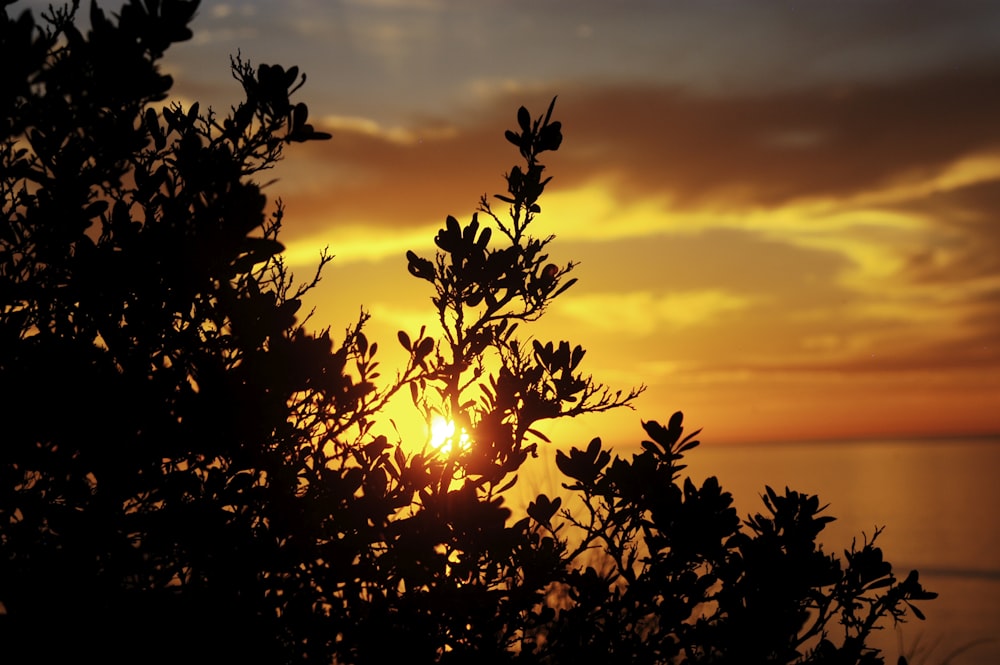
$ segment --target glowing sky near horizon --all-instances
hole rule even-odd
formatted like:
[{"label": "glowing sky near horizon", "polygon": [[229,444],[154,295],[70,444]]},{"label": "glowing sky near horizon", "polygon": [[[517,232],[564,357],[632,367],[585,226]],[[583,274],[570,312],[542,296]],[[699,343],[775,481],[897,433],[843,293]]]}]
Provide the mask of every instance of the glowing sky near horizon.
[{"label": "glowing sky near horizon", "polygon": [[[580,261],[579,284],[562,296],[532,333],[543,339],[569,339],[589,349],[584,368],[615,388],[647,384],[636,410],[557,427],[578,446],[596,433],[611,441],[639,439],[638,418],[666,420],[678,408],[708,439],[728,441],[1000,433],[1000,29],[1000,4],[965,0],[918,2],[528,0],[295,0],[290,2],[204,3],[193,25],[195,40],[175,47],[166,58],[179,96],[227,109],[240,93],[227,67],[237,49],[251,62],[299,65],[310,77],[298,95],[333,140],[291,148],[266,192],[286,202],[285,242],[296,269],[305,276],[324,244],[336,255],[314,299],[315,323],[344,329],[363,305],[373,314],[369,336],[388,350],[401,326],[412,332],[431,317],[428,285],[407,275],[403,252],[431,253],[433,234],[449,213],[467,221],[481,194],[498,192],[517,155],[502,138],[522,103],[537,116],[555,94],[566,141],[547,163],[552,177],[536,234],[554,234],[553,259]],[[387,374],[398,356],[386,352]]]}]

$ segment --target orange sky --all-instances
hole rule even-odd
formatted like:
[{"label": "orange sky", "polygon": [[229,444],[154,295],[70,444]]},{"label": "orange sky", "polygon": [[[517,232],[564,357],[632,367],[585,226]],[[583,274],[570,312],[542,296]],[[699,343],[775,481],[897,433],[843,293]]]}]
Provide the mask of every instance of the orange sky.
[{"label": "orange sky", "polygon": [[578,282],[531,332],[541,339],[568,339],[589,349],[584,368],[612,387],[648,386],[636,409],[547,429],[577,446],[598,433],[611,442],[639,439],[638,419],[666,419],[679,408],[707,440],[734,441],[1000,433],[1000,39],[1000,6],[979,2],[713,2],[376,0],[203,3],[192,40],[167,56],[178,95],[228,108],[239,92],[228,71],[228,54],[241,50],[250,61],[302,66],[310,78],[298,98],[309,103],[313,122],[334,133],[332,141],[291,148],[267,192],[286,201],[285,243],[298,272],[306,276],[324,244],[336,255],[314,300],[317,323],[344,329],[363,305],[374,315],[368,336],[381,341],[387,374],[397,361],[394,331],[432,320],[428,285],[407,275],[404,251],[431,254],[433,234],[449,213],[467,221],[481,194],[497,192],[517,153],[502,139],[521,103],[539,115],[554,94],[566,141],[547,163],[552,177],[535,234],[554,233],[553,259],[579,261]]}]

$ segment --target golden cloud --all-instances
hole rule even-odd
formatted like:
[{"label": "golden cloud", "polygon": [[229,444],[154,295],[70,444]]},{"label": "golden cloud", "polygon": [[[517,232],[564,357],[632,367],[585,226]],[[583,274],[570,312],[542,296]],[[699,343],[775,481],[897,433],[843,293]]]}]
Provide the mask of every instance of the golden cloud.
[{"label": "golden cloud", "polygon": [[627,336],[646,336],[664,328],[680,328],[715,323],[726,313],[740,311],[751,306],[753,299],[718,289],[657,294],[650,291],[640,291],[628,293],[597,293],[565,299],[554,306],[560,313],[598,330],[612,331]]}]

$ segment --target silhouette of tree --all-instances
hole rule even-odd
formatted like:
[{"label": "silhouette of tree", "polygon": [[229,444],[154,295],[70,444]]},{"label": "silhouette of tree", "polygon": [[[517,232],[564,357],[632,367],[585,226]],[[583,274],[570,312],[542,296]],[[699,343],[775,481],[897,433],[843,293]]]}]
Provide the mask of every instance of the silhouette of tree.
[{"label": "silhouette of tree", "polygon": [[[573,284],[573,265],[549,260],[550,237],[530,235],[548,179],[539,157],[563,141],[553,104],[536,120],[522,107],[508,137],[524,162],[508,171],[501,213],[484,197],[468,225],[448,216],[432,260],[407,252],[408,271],[431,284],[440,332],[398,332],[409,359],[395,377],[378,385],[377,345],[364,335],[365,314],[335,340],[329,329],[310,332],[297,312],[330,256],[307,283],[298,284],[281,259],[281,202],[271,210],[254,177],[275,164],[288,144],[330,138],[308,124],[308,108],[291,100],[306,78],[296,70],[232,60],[232,70],[246,97],[225,115],[165,100],[172,82],[156,64],[170,44],[187,39],[197,1],[129,0],[112,19],[93,3],[86,36],[76,27],[77,5],[0,22],[3,217],[0,227],[0,392],[4,395],[0,491],[0,648],[11,661],[61,662],[87,655],[114,662],[389,662],[569,662],[573,659],[693,663],[884,662],[865,642],[882,618],[901,619],[911,601],[931,598],[914,573],[898,580],[872,538],[839,559],[815,545],[826,522],[816,497],[766,488],[765,512],[741,521],[714,477],[697,486],[680,476],[682,456],[697,444],[676,413],[666,425],[643,423],[649,438],[630,460],[611,456],[598,439],[555,459],[579,508],[540,494],[517,516],[503,502],[523,462],[549,443],[537,423],[630,405],[641,390],[613,391],[579,371],[585,350],[568,342],[521,341],[515,333]],[[382,433],[386,401],[405,391],[425,416],[440,415],[457,424],[451,447],[409,453]]]}]

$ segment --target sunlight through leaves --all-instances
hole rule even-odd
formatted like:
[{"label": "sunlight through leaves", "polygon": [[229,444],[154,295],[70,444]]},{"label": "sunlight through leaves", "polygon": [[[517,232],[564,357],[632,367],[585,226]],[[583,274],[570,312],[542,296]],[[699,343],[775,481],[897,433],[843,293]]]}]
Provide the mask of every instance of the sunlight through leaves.
[{"label": "sunlight through leaves", "polygon": [[429,442],[432,449],[447,455],[454,451],[457,443],[459,449],[466,450],[470,447],[471,441],[468,435],[464,430],[459,430],[456,434],[456,426],[454,422],[439,415],[434,415],[430,423]]}]

